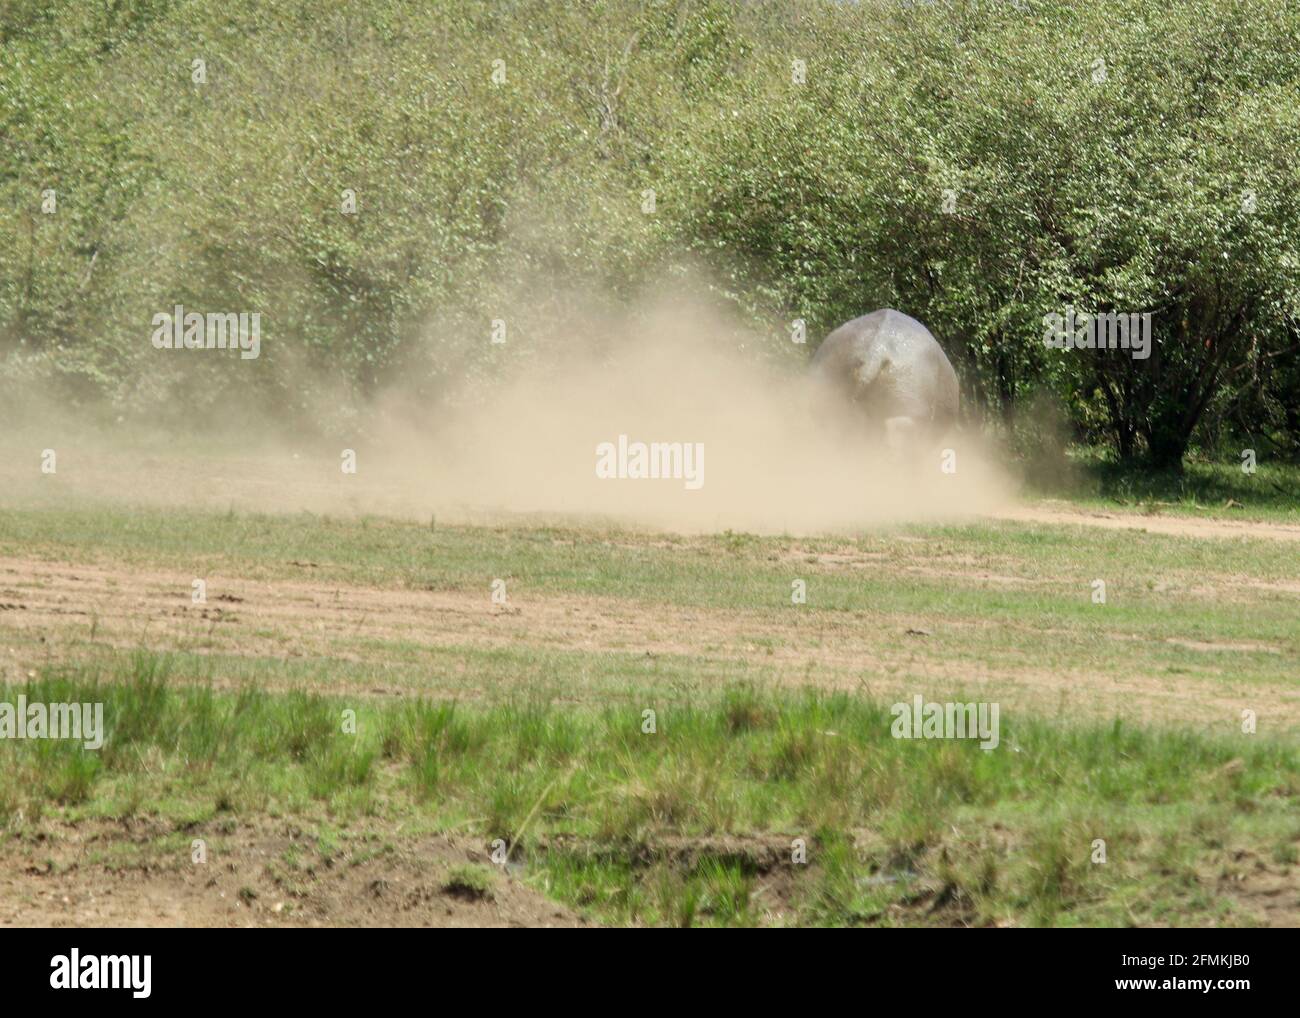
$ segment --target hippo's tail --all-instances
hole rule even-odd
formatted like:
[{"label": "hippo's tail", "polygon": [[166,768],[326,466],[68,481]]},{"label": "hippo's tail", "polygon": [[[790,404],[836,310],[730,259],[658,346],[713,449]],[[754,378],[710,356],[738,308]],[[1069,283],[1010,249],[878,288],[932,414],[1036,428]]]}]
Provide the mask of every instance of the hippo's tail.
[{"label": "hippo's tail", "polygon": [[864,394],[889,365],[889,357],[878,344],[873,344],[858,364],[854,366],[853,374],[856,391]]}]

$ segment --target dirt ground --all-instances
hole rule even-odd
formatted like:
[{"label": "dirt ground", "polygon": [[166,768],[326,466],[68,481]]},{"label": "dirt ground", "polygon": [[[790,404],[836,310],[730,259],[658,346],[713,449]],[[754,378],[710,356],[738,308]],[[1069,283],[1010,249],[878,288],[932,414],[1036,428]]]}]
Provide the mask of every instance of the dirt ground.
[{"label": "dirt ground", "polygon": [[[4,849],[0,891],[0,925],[56,927],[336,927],[576,927],[586,921],[492,864],[483,850],[442,836],[361,838],[336,852],[323,854],[315,841],[293,822],[266,820],[254,824],[204,825],[176,833],[148,822],[47,824]],[[479,868],[491,881],[483,895],[448,879],[457,867]],[[196,864],[191,846],[196,839],[206,842],[206,860]]]},{"label": "dirt ground", "polygon": [[1145,515],[1081,510],[1077,507],[1065,508],[1063,502],[1061,509],[1043,504],[999,511],[996,518],[1052,525],[1080,525],[1111,529],[1133,530],[1171,536],[1219,539],[1246,538],[1282,541],[1300,541],[1300,526],[1253,520],[1200,519],[1193,517]]},{"label": "dirt ground", "polygon": [[[356,832],[344,847],[326,851],[294,821],[267,819],[251,823],[228,821],[171,829],[157,822],[43,822],[31,833],[0,848],[0,927],[227,927],[515,927],[582,928],[592,923],[523,882],[527,859],[504,870],[491,865],[483,849],[442,835],[406,836],[380,829]],[[686,869],[702,858],[737,860],[758,877],[752,898],[765,924],[782,925],[790,920],[798,882],[809,874],[789,861],[789,835],[674,839],[646,848]],[[1238,852],[1201,878],[1219,894],[1234,901],[1239,915],[1258,926],[1294,929],[1300,912],[1300,890],[1287,868],[1248,852]],[[953,926],[969,926],[972,917],[960,901],[945,901],[942,881],[927,878],[918,885],[907,906],[892,904],[876,918]],[[465,865],[490,875],[486,893],[467,890],[449,877]],[[195,863],[191,847],[197,838],[206,843],[206,861]],[[854,840],[870,846],[876,832],[858,831]]]}]

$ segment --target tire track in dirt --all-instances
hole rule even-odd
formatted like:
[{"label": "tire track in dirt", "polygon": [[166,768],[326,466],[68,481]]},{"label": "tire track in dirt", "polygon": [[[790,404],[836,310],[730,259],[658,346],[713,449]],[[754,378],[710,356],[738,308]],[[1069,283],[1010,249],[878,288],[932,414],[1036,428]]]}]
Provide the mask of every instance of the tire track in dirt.
[{"label": "tire track in dirt", "polygon": [[1188,517],[1055,509],[1038,505],[1021,507],[990,515],[989,519],[1054,526],[1069,525],[1118,530],[1129,530],[1176,537],[1230,539],[1252,539],[1285,542],[1300,541],[1300,525],[1253,520],[1197,519]]}]

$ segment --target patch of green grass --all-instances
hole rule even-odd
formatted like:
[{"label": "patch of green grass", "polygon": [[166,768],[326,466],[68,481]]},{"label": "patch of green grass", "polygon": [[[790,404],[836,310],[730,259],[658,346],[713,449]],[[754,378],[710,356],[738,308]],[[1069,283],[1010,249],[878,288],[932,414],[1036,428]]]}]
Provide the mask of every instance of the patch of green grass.
[{"label": "patch of green grass", "polygon": [[442,882],[444,892],[470,900],[489,900],[493,899],[496,874],[488,867],[481,864],[462,864],[452,868]]},{"label": "patch of green grass", "polygon": [[[1236,851],[1291,867],[1300,793],[1300,750],[1294,741],[1257,735],[1211,736],[1185,730],[1002,715],[999,748],[986,753],[974,741],[894,739],[889,705],[846,693],[764,691],[745,684],[657,706],[657,732],[646,734],[636,705],[577,708],[536,697],[473,704],[408,701],[353,704],[306,693],[272,694],[253,688],[230,692],[170,683],[170,657],[141,652],[116,672],[54,667],[24,685],[0,689],[0,701],[104,703],[105,743],[98,751],[64,740],[0,742],[0,821],[20,829],[48,812],[73,817],[155,816],[185,822],[223,810],[355,817],[456,827],[487,845],[501,837],[530,882],[608,921],[746,926],[762,920],[835,925],[947,922],[1054,924],[1234,919],[1231,898],[1206,876]],[[804,842],[807,862],[769,851],[746,862],[749,841]],[[737,848],[694,853],[686,863],[669,846],[729,838]],[[326,829],[317,845],[323,860],[336,851],[337,836]],[[1107,843],[1107,862],[1092,861],[1098,839]],[[341,723],[348,709],[356,711],[355,735]]]},{"label": "patch of green grass", "polygon": [[1031,481],[1031,491],[1086,504],[1108,505],[1213,518],[1254,518],[1293,522],[1300,521],[1300,465],[1272,458],[1262,448],[1256,449],[1257,459],[1253,472],[1242,470],[1243,460],[1225,462],[1194,456],[1186,458],[1182,473],[1153,471],[1141,463],[1120,463],[1106,449],[1072,448],[1068,461],[1071,468],[1055,475],[1051,481]]}]

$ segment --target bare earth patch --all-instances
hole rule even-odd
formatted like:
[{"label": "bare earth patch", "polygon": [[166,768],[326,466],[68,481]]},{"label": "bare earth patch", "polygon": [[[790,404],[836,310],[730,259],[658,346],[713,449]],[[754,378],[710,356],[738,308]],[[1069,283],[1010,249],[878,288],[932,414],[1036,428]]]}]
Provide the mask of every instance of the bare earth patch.
[{"label": "bare earth patch", "polygon": [[[0,925],[52,927],[357,927],[576,927],[586,921],[492,864],[482,849],[437,834],[415,837],[379,831],[325,851],[292,821],[265,820],[254,823],[205,824],[177,832],[150,822],[46,824],[35,833],[0,844]],[[447,878],[466,865],[486,874],[487,893],[465,893]],[[206,862],[194,863],[191,843],[200,838],[208,845]]]},{"label": "bare earth patch", "polygon": [[1198,519],[1186,517],[1103,512],[1078,508],[1060,509],[1039,505],[1020,507],[999,512],[992,518],[1049,525],[1071,525],[1142,531],[1178,537],[1231,539],[1243,538],[1278,541],[1300,541],[1300,526],[1253,520]]}]

